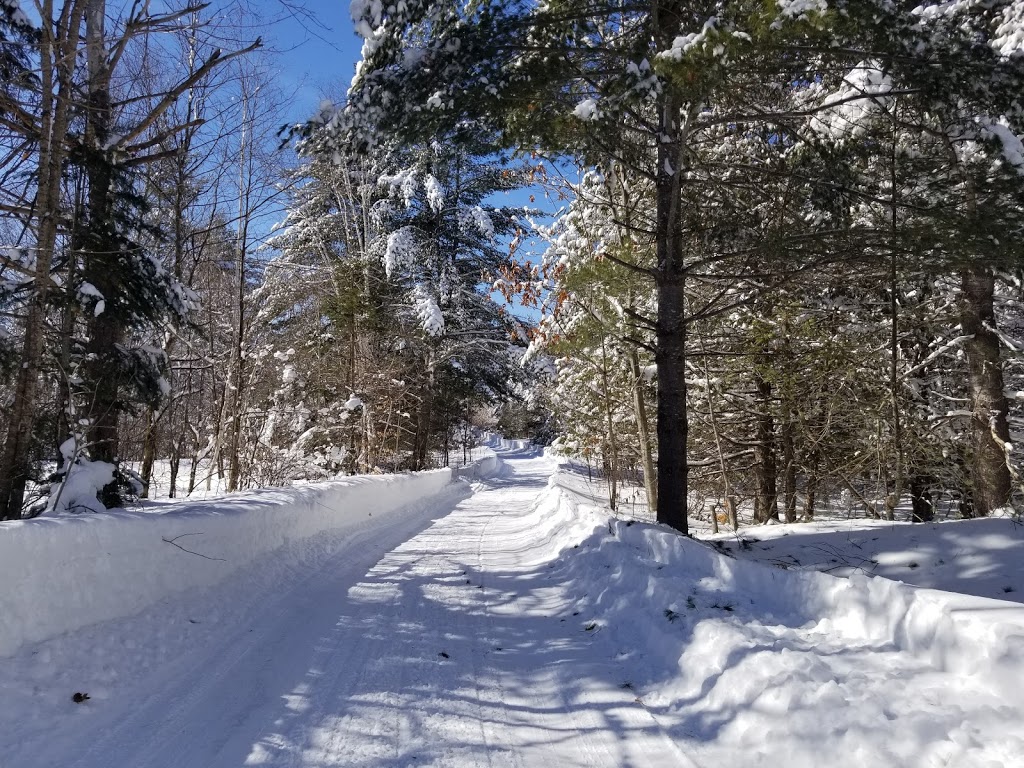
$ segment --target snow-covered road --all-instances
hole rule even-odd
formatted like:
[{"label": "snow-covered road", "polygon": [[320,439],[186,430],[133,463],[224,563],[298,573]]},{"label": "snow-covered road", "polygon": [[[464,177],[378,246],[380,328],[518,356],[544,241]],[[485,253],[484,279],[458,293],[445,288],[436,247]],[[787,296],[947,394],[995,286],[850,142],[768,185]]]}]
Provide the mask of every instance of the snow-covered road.
[{"label": "snow-covered road", "polygon": [[[792,768],[890,766],[901,768],[1013,768],[1024,765],[1024,606],[1002,601],[911,587],[885,579],[777,569],[725,555],[664,528],[612,518],[579,488],[582,478],[531,451],[504,449],[501,473],[475,485],[437,485],[418,505],[396,490],[406,504],[385,513],[384,484],[358,504],[260,512],[249,497],[211,502],[209,510],[150,519],[110,517],[42,530],[70,557],[81,531],[108,525],[112,568],[134,562],[140,583],[146,575],[135,549],[158,555],[169,549],[154,531],[203,530],[192,545],[227,561],[249,550],[245,537],[282,518],[297,527],[307,516],[337,517],[340,526],[285,542],[204,588],[160,594],[141,612],[91,624],[71,616],[67,630],[0,660],[0,768],[142,768],[512,766],[524,768],[702,766],[771,768],[784,759]],[[174,574],[212,561],[174,550]],[[230,503],[241,508],[214,532]],[[93,552],[87,562],[95,575],[104,561]],[[74,704],[72,692],[88,692],[90,699]]]},{"label": "snow-covered road", "polygon": [[691,764],[623,682],[608,648],[596,653],[603,639],[573,618],[568,596],[548,575],[549,553],[530,515],[554,468],[552,460],[524,453],[507,457],[502,475],[478,485],[476,494],[432,511],[437,520],[426,528],[422,513],[386,530],[369,529],[351,538],[317,568],[287,578],[239,625],[208,637],[185,656],[144,674],[117,699],[85,702],[77,721],[16,754],[16,766],[179,768],[252,765],[275,766],[686,766]]}]

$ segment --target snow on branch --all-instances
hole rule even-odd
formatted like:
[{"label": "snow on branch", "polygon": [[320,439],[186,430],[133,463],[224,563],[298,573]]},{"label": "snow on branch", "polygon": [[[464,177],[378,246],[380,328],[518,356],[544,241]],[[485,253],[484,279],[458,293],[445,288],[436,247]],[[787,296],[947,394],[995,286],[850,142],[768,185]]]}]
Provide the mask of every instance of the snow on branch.
[{"label": "snow on branch", "polygon": [[388,236],[383,262],[387,276],[391,278],[403,267],[413,262],[417,248],[417,244],[414,228],[407,226],[392,233]]},{"label": "snow on branch", "polygon": [[1021,138],[1010,130],[1004,118],[993,120],[989,118],[979,118],[978,122],[982,125],[981,132],[983,136],[994,138],[999,142],[1003,159],[1019,174],[1024,175],[1024,143]]},{"label": "snow on branch", "polygon": [[424,331],[431,336],[440,336],[445,331],[445,321],[442,312],[438,304],[427,288],[422,285],[416,285],[412,292],[412,298],[417,317]]},{"label": "snow on branch", "polygon": [[1005,57],[1020,55],[1024,50],[1024,3],[1018,2],[1009,2],[1003,9],[1000,21],[990,42],[990,46],[998,53]]},{"label": "snow on branch", "polygon": [[1000,342],[1016,356],[1020,356],[1024,351],[1024,346],[1013,339],[993,325],[985,322],[984,326],[988,331],[996,335]]},{"label": "snow on branch", "polygon": [[0,9],[7,17],[12,25],[25,29],[34,29],[35,27],[29,18],[21,9],[18,0],[0,0]]},{"label": "snow on branch", "polygon": [[973,335],[963,335],[953,339],[934,351],[924,360],[911,368],[903,374],[903,378],[908,378],[925,368],[941,356],[958,347],[965,342],[973,338]]},{"label": "snow on branch", "polygon": [[876,113],[887,105],[893,89],[890,77],[874,61],[861,61],[846,75],[838,89],[827,96],[820,112],[811,119],[811,130],[835,139],[855,137],[865,132],[867,121]]},{"label": "snow on branch", "polygon": [[657,54],[657,58],[681,62],[687,53],[692,49],[702,46],[716,29],[719,23],[719,18],[715,15],[706,20],[700,32],[693,33],[677,36],[674,40],[670,49]]}]

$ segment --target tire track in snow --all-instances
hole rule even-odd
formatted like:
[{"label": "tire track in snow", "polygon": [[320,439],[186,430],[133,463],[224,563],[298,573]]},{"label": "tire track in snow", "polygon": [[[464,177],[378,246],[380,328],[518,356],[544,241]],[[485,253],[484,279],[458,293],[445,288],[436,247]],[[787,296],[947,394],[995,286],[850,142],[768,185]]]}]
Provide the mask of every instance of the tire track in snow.
[{"label": "tire track in snow", "polygon": [[[483,552],[484,541],[488,539],[487,534],[492,524],[503,517],[514,517],[515,513],[528,514],[536,509],[536,501],[522,505],[519,509],[499,511],[487,518],[479,534],[477,550],[477,569],[484,574],[487,568]],[[584,732],[591,725],[582,723],[565,697],[564,688],[557,679],[550,676],[545,681],[548,687],[557,691],[560,711],[571,720],[578,732]],[[596,750],[590,740],[584,739],[581,745],[584,760],[583,764],[589,766],[599,766],[613,764],[608,761],[613,757],[608,750]],[[523,536],[521,540],[512,536],[511,542],[517,545],[509,549],[517,552],[524,543],[527,551],[530,544],[536,544],[535,540],[528,536]],[[553,617],[563,611],[564,605],[557,605],[542,604],[542,611]],[[488,585],[484,583],[484,611],[489,623],[493,622],[490,601],[486,599]],[[499,675],[494,675],[494,681],[500,692],[500,700],[505,702],[506,694]],[[510,542],[510,537],[498,536],[506,545]]]},{"label": "tire track in snow", "polygon": [[412,765],[507,768],[608,768],[694,765],[667,736],[654,717],[618,687],[620,671],[604,638],[587,633],[571,616],[574,597],[567,585],[551,581],[548,566],[557,553],[555,534],[538,526],[538,499],[554,466],[547,458],[523,456],[512,459],[507,474],[478,485],[473,496],[434,514],[441,517],[425,528],[422,514],[384,531],[373,528],[353,536],[316,571],[296,574],[252,617],[252,626],[225,631],[206,647],[195,649],[194,657],[157,670],[144,683],[149,692],[122,702],[106,703],[107,714],[89,717],[73,739],[63,739],[42,762],[19,763],[17,768],[216,768],[251,764],[271,768],[406,768]]}]

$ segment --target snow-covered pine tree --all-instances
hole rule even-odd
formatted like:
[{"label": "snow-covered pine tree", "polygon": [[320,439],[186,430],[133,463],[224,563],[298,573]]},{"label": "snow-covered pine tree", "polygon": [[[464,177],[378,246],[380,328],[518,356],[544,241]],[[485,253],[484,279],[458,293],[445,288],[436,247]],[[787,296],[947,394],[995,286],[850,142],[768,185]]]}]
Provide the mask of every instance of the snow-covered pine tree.
[{"label": "snow-covered pine tree", "polygon": [[[77,396],[85,402],[87,453],[92,461],[115,465],[119,459],[119,414],[139,403],[151,407],[170,392],[165,376],[168,357],[161,348],[151,344],[132,345],[131,334],[146,328],[180,324],[194,303],[194,296],[153,251],[164,235],[148,225],[144,214],[150,205],[142,196],[144,180],[140,169],[163,155],[151,149],[189,126],[189,122],[155,127],[168,108],[217,67],[259,46],[259,42],[226,55],[219,49],[183,76],[176,74],[170,87],[157,93],[130,93],[137,81],[118,86],[115,73],[125,63],[125,52],[152,29],[171,30],[192,12],[151,13],[148,9],[114,21],[116,31],[108,33],[108,10],[105,0],[89,0],[85,12],[85,58],[84,87],[87,97],[82,112],[81,134],[71,136],[70,161],[83,170],[85,199],[77,217],[72,246],[81,259],[79,294],[85,297],[86,342]],[[119,505],[124,484],[114,481],[103,489],[100,500],[107,506]]]},{"label": "snow-covered pine tree", "polygon": [[[61,183],[68,152],[66,139],[71,122],[76,85],[74,63],[80,43],[85,0],[75,0],[64,5],[57,19],[53,0],[45,0],[39,9],[42,21],[30,55],[37,68],[23,84],[31,95],[9,112],[19,120],[4,125],[23,141],[22,152],[32,152],[29,175],[18,192],[22,199],[12,212],[22,234],[24,247],[29,251],[22,287],[24,313],[20,319],[19,364],[12,387],[11,406],[0,461],[0,519],[20,519],[27,485],[34,473],[36,412],[44,366],[46,322],[51,284],[51,268],[57,251],[61,225]],[[4,8],[17,12],[17,5],[7,2]]]},{"label": "snow-covered pine tree", "polygon": [[656,71],[657,53],[668,50],[685,28],[687,11],[681,3],[660,3],[653,14],[648,4],[601,5],[573,2],[549,4],[483,2],[469,6],[444,1],[406,3],[387,10],[377,4],[360,2],[351,6],[358,31],[365,37],[364,58],[345,111],[331,124],[339,140],[360,145],[373,144],[384,131],[414,142],[442,136],[467,119],[501,135],[506,144],[524,149],[576,153],[589,162],[620,160],[619,149],[641,147],[632,157],[642,157],[642,170],[654,181],[657,215],[653,217],[660,319],[658,326],[660,498],[673,500],[659,506],[659,518],[685,532],[687,487],[685,387],[683,365],[681,243],[675,232],[685,139],[691,128],[678,87]]},{"label": "snow-covered pine tree", "polygon": [[396,364],[393,338],[403,334],[388,306],[398,295],[385,281],[382,264],[368,253],[368,244],[377,234],[371,210],[385,196],[376,183],[382,167],[372,158],[315,157],[296,169],[287,215],[268,245],[279,254],[268,263],[252,303],[259,308],[253,320],[258,350],[254,364],[261,380],[273,379],[251,470],[260,479],[274,473],[280,480],[336,473],[350,450],[363,471],[377,466],[385,452],[393,449],[393,429],[388,426],[398,413],[413,406],[402,399],[401,368]]},{"label": "snow-covered pine tree", "polygon": [[[418,149],[378,151],[371,156],[309,152],[319,137],[312,136],[304,149],[311,157],[299,172],[287,219],[270,244],[280,253],[268,266],[254,300],[261,308],[255,324],[263,326],[259,366],[275,381],[258,450],[266,458],[304,455],[325,473],[353,462],[360,470],[429,467],[432,451],[454,444],[458,430],[467,428],[477,406],[507,397],[522,377],[510,337],[512,326],[488,292],[494,276],[511,262],[501,239],[515,227],[515,212],[490,203],[489,196],[513,187],[514,175],[487,157],[435,144]],[[295,417],[302,414],[303,431],[295,427]]]},{"label": "snow-covered pine tree", "polygon": [[391,168],[378,179],[389,195],[373,207],[381,231],[368,250],[383,263],[388,281],[402,289],[401,311],[420,331],[405,341],[411,374],[419,397],[411,464],[416,469],[428,466],[428,446],[440,435],[450,433],[454,419],[463,419],[477,404],[497,402],[512,395],[516,381],[523,377],[514,345],[522,343],[515,323],[490,296],[490,285],[499,275],[512,269],[511,254],[502,239],[527,226],[523,211],[492,203],[491,196],[517,186],[517,176],[492,155],[488,146],[468,126],[448,141],[434,141],[393,154]]},{"label": "snow-covered pine tree", "polygon": [[[1021,15],[1018,3],[1001,3],[988,9],[957,2],[947,6],[919,6],[906,16],[900,9],[888,8],[875,15],[874,51],[830,84],[814,83],[806,88],[815,104],[833,103],[808,121],[812,131],[839,145],[856,145],[867,181],[861,180],[862,210],[874,193],[874,230],[884,235],[886,223],[890,227],[889,247],[893,382],[898,365],[898,284],[903,262],[925,265],[932,275],[957,273],[962,348],[966,351],[970,386],[970,443],[965,453],[970,477],[965,489],[975,514],[987,514],[1008,502],[1013,470],[1003,387],[1001,342],[993,307],[995,273],[1016,266],[1020,256],[1006,244],[1020,233],[1021,222],[1024,116],[1018,96],[1024,79],[1021,51]],[[857,8],[848,23],[868,25],[863,9]]]}]

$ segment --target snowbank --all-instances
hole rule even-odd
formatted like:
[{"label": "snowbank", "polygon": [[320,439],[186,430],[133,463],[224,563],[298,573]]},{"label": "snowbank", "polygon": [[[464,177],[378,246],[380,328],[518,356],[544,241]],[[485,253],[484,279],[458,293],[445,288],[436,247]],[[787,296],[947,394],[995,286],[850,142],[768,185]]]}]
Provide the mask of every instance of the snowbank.
[{"label": "snowbank", "polygon": [[542,556],[554,558],[552,579],[572,585],[580,620],[621,658],[628,685],[651,712],[696,741],[707,764],[730,764],[730,757],[743,752],[747,766],[775,766],[783,753],[792,766],[834,765],[997,766],[1020,764],[1024,735],[1018,716],[1024,709],[1024,605],[915,587],[887,579],[860,575],[841,578],[818,572],[781,569],[733,558],[657,525],[617,521],[562,484],[556,475],[535,514],[536,534],[546,542]]},{"label": "snowbank", "polygon": [[508,439],[498,433],[490,432],[483,433],[483,445],[494,450],[509,451],[520,451],[529,450],[534,447],[532,442],[527,439]]},{"label": "snowbank", "polygon": [[1024,528],[1013,517],[989,517],[963,520],[944,520],[931,523],[892,522],[861,519],[821,519],[810,522],[746,527],[737,535],[730,532],[708,536],[720,550],[737,558],[769,563],[792,569],[822,571],[838,577],[864,573],[929,588],[1024,603]]},{"label": "snowbank", "polygon": [[453,470],[453,479],[464,479],[470,482],[476,482],[495,475],[501,468],[501,460],[493,451],[514,451],[518,452],[530,450],[532,446],[529,440],[510,440],[495,434],[489,434],[484,445],[490,449],[490,453],[463,467]]},{"label": "snowbank", "polygon": [[[452,470],[453,479],[465,479],[471,482],[475,482],[490,477],[498,472],[501,465],[501,461],[496,454],[492,451],[488,454],[460,468]],[[500,448],[500,443],[494,444]]]},{"label": "snowbank", "polygon": [[[1024,681],[1024,607],[1002,601],[909,586],[898,581],[856,573],[844,578],[818,572],[777,569],[746,560],[730,558],[672,532],[645,525],[627,526],[617,520],[612,528],[624,545],[646,552],[652,562],[669,567],[674,575],[685,571],[699,577],[694,584],[701,591],[739,597],[786,625],[890,651],[906,651],[927,662],[933,670],[961,675],[986,675],[995,688],[1005,688],[1005,670],[998,665],[1011,660],[1018,668],[1014,686]],[[668,604],[680,601],[677,590],[650,590]]]},{"label": "snowbank", "polygon": [[210,501],[169,503],[160,507],[160,514],[121,511],[0,523],[0,639],[0,656],[12,655],[20,646],[106,620],[131,615],[172,594],[217,583],[241,567],[291,541],[365,524],[368,518],[401,513],[401,508],[442,491],[453,479],[449,469],[412,474],[356,477],[314,485],[234,494]]}]

